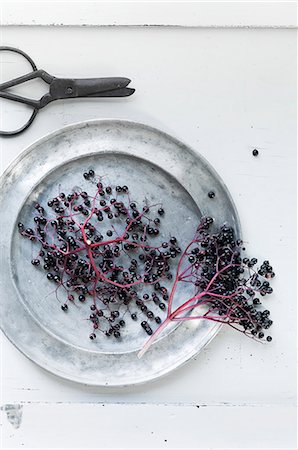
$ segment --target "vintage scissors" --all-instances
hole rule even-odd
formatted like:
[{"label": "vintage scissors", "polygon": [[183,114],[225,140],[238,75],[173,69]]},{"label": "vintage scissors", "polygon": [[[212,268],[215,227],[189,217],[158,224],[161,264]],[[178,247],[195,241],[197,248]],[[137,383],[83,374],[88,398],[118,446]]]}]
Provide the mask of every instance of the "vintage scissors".
[{"label": "vintage scissors", "polygon": [[[32,59],[23,51],[14,47],[0,46],[0,51],[11,51],[19,54],[25,57],[32,67],[33,71],[27,74],[0,84],[0,97],[28,105],[34,109],[31,116],[24,126],[14,131],[0,131],[0,136],[11,136],[16,135],[26,130],[32,123],[40,109],[44,107],[49,103],[55,100],[84,97],[124,97],[132,95],[136,89],[127,87],[131,80],[127,78],[121,77],[96,78],[84,79],[58,78],[51,75],[42,69],[38,70]],[[27,98],[14,94],[6,90],[12,87],[36,78],[40,78],[49,84],[49,92],[37,100]]]}]

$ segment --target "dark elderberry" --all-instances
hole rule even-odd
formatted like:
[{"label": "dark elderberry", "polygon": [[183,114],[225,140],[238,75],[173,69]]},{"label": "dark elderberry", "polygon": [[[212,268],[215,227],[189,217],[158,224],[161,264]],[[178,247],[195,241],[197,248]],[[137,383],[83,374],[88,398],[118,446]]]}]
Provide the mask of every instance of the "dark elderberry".
[{"label": "dark elderberry", "polygon": [[84,302],[86,300],[85,295],[81,294],[81,296],[80,294],[78,298],[80,302]]},{"label": "dark elderberry", "polygon": [[33,259],[31,262],[32,265],[37,266],[41,263],[40,262],[38,259]]},{"label": "dark elderberry", "polygon": [[141,324],[142,328],[145,330],[148,335],[152,335],[153,333],[153,332],[149,324],[147,323],[149,322],[143,321]]},{"label": "dark elderberry", "polygon": [[208,192],[208,196],[211,200],[212,199],[215,197],[215,193],[213,191],[209,191],[211,192]]},{"label": "dark elderberry", "polygon": [[67,304],[65,304],[61,306],[61,308],[65,313],[68,309],[68,308]]},{"label": "dark elderberry", "polygon": [[158,210],[158,214],[162,216],[163,216],[165,212],[163,208],[159,208]]}]

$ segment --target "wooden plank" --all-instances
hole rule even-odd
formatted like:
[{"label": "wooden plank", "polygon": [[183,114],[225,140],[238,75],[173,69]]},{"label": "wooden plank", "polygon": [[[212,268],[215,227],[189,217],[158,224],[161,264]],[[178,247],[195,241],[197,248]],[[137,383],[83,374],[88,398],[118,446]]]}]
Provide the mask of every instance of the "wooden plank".
[{"label": "wooden plank", "polygon": [[296,447],[296,407],[206,407],[166,405],[149,405],[69,404],[32,404],[23,404],[21,422],[19,428],[14,428],[2,411],[2,448],[9,449],[86,449],[184,449],[238,449],[243,448],[250,449],[287,449]]},{"label": "wooden plank", "polygon": [[75,2],[65,1],[37,1],[1,2],[1,24],[5,26],[18,25],[75,26],[168,26],[205,27],[273,27],[288,28],[297,26],[297,2],[273,2],[269,1],[247,2],[208,2],[188,1],[184,2],[164,1],[157,2],[143,1],[117,1],[113,2],[101,1],[79,1]]}]

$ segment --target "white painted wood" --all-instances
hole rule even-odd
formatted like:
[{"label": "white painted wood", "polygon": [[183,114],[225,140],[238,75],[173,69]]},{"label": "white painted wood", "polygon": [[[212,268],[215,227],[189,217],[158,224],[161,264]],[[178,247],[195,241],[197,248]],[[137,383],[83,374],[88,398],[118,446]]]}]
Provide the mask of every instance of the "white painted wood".
[{"label": "white painted wood", "polygon": [[[93,432],[103,437],[104,448],[137,448],[184,448],[185,443],[191,448],[294,448],[296,388],[296,204],[296,107],[296,30],[131,28],[15,27],[1,28],[1,44],[16,46],[28,52],[40,67],[57,76],[89,77],[122,75],[131,77],[137,93],[129,99],[96,101],[90,100],[57,102],[47,106],[27,133],[9,140],[0,140],[2,171],[28,145],[45,134],[68,124],[90,118],[117,117],[140,121],[167,131],[202,153],[222,176],[231,192],[238,208],[249,253],[259,258],[268,257],[276,269],[277,277],[274,283],[274,295],[267,301],[276,325],[272,328],[273,341],[271,345],[259,345],[230,330],[225,330],[193,361],[164,379],[150,385],[110,392],[79,386],[62,381],[41,370],[19,353],[6,339],[2,337],[2,384],[1,403],[24,402],[24,419],[20,429],[14,431],[4,417],[3,432],[4,448],[86,448],[94,448]],[[145,403],[166,403],[172,406],[144,410],[142,406],[111,406],[104,419],[99,410],[107,407],[76,405],[84,402]],[[11,76],[19,66],[10,56],[2,66],[4,75]],[[114,436],[111,424],[115,420],[123,429],[108,444],[106,436]],[[11,125],[20,114],[19,106],[15,105],[9,118]],[[176,438],[163,444],[164,431]],[[253,158],[250,153],[255,146],[260,152],[259,158]],[[236,434],[231,436],[229,429],[235,423]],[[194,404],[209,405],[198,409],[188,405]],[[32,84],[27,86],[26,92],[34,92]],[[256,433],[246,429],[248,422]],[[178,437],[179,422],[183,429]],[[59,405],[55,402],[66,402],[70,405]]]},{"label": "white painted wood", "polygon": [[278,2],[266,1],[247,2],[243,1],[226,2],[174,1],[75,1],[50,1],[40,0],[36,1],[1,2],[2,25],[42,25],[59,26],[63,25],[98,26],[112,26],[116,25],[133,26],[143,25],[158,26],[162,25],[171,26],[212,27],[297,27],[297,3],[282,1]]},{"label": "white painted wood", "polygon": [[21,427],[15,430],[3,415],[3,449],[10,449],[113,449],[189,449],[293,449],[296,445],[295,427],[296,423],[296,411],[294,407],[211,407],[150,405],[66,404],[24,404]]}]

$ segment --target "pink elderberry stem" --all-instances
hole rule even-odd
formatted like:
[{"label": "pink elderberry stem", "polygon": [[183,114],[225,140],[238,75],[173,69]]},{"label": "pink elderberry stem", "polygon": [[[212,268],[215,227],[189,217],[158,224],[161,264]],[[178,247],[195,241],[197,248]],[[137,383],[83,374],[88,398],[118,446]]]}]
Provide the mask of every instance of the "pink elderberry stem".
[{"label": "pink elderberry stem", "polygon": [[184,258],[188,250],[195,241],[196,240],[192,240],[183,252],[178,262],[175,278],[169,297],[168,304],[168,308],[167,317],[169,317],[171,313],[171,309],[173,300],[175,293],[177,285],[180,279],[180,274],[179,272]]},{"label": "pink elderberry stem", "polygon": [[[195,300],[192,298],[179,307],[172,313],[168,315],[164,322],[160,325],[144,345],[138,354],[138,358],[141,358],[151,346],[158,336],[163,330],[172,320],[180,311],[180,310],[191,302]],[[202,292],[196,296],[197,299],[204,296],[206,292]]]},{"label": "pink elderberry stem", "polygon": [[230,323],[225,320],[222,320],[229,317],[227,316],[217,316],[220,318],[214,317],[216,316],[212,317],[203,315],[201,316],[187,316],[179,318],[176,317],[171,320],[174,321],[181,321],[196,320],[203,319],[221,323]]},{"label": "pink elderberry stem", "polygon": [[142,348],[137,355],[139,359],[144,355],[154,342],[158,336],[171,321],[171,317],[167,317],[164,322],[160,325],[152,335],[145,343]]}]

